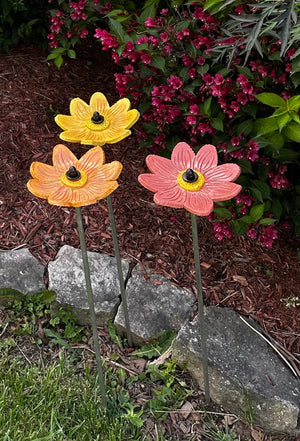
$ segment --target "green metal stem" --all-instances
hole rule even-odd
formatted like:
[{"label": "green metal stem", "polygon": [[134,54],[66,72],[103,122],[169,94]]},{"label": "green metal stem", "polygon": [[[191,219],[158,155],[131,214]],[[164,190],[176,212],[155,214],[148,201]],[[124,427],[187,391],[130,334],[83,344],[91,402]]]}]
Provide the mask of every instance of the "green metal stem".
[{"label": "green metal stem", "polygon": [[125,324],[127,336],[127,339],[129,347],[133,347],[132,337],[130,327],[129,316],[126,296],[125,289],[125,285],[123,276],[121,260],[117,236],[116,227],[112,202],[110,194],[106,199],[107,199],[108,208],[111,228],[113,241],[114,245],[115,255],[117,266],[119,280],[121,296],[123,307],[125,320]]},{"label": "green metal stem", "polygon": [[105,381],[104,376],[99,342],[96,321],[96,317],[91,282],[89,265],[85,239],[82,219],[81,208],[76,206],[76,215],[81,248],[84,272],[85,276],[87,296],[89,308],[92,331],[93,335],[94,347],[96,356],[98,376],[100,386],[101,400],[104,408],[107,408],[107,402],[105,388]]},{"label": "green metal stem", "polygon": [[204,385],[205,398],[207,405],[210,400],[209,387],[208,364],[207,348],[206,339],[206,335],[204,323],[204,315],[203,296],[201,274],[198,239],[197,219],[195,214],[191,213],[192,234],[193,238],[193,244],[195,265],[196,279],[197,292],[198,304],[198,310],[199,330],[201,342],[202,356],[203,371]]}]

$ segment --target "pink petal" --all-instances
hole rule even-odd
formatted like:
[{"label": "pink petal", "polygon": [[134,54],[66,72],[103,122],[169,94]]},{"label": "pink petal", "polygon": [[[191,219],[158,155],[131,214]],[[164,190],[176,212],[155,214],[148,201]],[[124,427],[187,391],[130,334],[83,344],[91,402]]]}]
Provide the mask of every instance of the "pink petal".
[{"label": "pink petal", "polygon": [[177,169],[180,171],[192,168],[193,165],[193,161],[195,157],[195,153],[194,152],[188,144],[184,142],[179,142],[174,148],[171,156],[171,160]]},{"label": "pink petal", "polygon": [[167,190],[158,191],[154,196],[154,201],[156,204],[170,207],[175,208],[183,208],[186,195],[186,191],[181,188],[178,185],[174,187]]},{"label": "pink petal", "polygon": [[138,179],[139,183],[149,190],[153,192],[157,192],[161,190],[164,191],[168,190],[178,185],[176,179],[167,179],[162,176],[158,175],[148,174],[143,174],[139,175]]},{"label": "pink petal", "polygon": [[190,168],[192,168],[201,172],[201,173],[205,173],[209,171],[211,169],[216,167],[218,162],[217,150],[216,149],[213,145],[207,144],[206,143],[198,152],[194,160],[193,167]]},{"label": "pink petal", "polygon": [[175,167],[172,162],[172,161],[166,158],[158,156],[159,155],[148,155],[146,159],[146,163],[148,167],[151,172],[163,177],[164,178],[170,178],[172,177],[177,179],[179,172]]},{"label": "pink petal", "polygon": [[206,173],[205,174],[205,180],[207,183],[211,180],[216,180],[231,181],[231,182],[238,178],[239,174],[240,176],[241,171],[240,167],[236,164],[231,164],[227,163],[216,167],[210,170]]},{"label": "pink petal", "polygon": [[200,192],[187,192],[186,195],[186,199],[184,204],[184,208],[188,211],[196,215],[201,216],[206,216],[210,214],[213,210],[213,202],[211,198],[199,191]]},{"label": "pink petal", "polygon": [[234,197],[241,191],[242,187],[239,185],[231,182],[217,181],[211,181],[205,184],[201,190],[201,192],[209,197],[215,201],[219,201],[228,200]]}]

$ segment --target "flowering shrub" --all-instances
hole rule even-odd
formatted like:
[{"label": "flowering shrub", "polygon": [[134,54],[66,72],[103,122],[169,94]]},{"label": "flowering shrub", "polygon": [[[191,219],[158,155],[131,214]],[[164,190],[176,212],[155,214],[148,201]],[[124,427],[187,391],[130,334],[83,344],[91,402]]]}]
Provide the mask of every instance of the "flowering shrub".
[{"label": "flowering shrub", "polygon": [[[224,60],[215,54],[224,47],[225,56],[229,46],[236,42],[237,36],[224,33],[223,26],[229,20],[228,15],[231,11],[242,18],[257,14],[257,9],[242,1],[216,16],[212,15],[200,5],[206,2],[189,2],[186,6],[170,8],[157,8],[150,2],[139,12],[115,9],[109,4],[105,4],[109,26],[94,26],[93,36],[101,41],[103,50],[111,50],[114,61],[122,66],[123,72],[115,74],[116,86],[121,97],[129,97],[141,113],[140,145],[167,157],[177,142],[186,141],[196,150],[206,142],[217,146],[221,162],[231,161],[240,164],[242,175],[237,182],[243,186],[243,191],[235,200],[218,203],[211,218],[216,236],[220,239],[237,234],[246,234],[252,238],[257,238],[268,247],[278,235],[276,226],[280,219],[286,226],[293,222],[299,235],[300,186],[295,163],[299,153],[300,133],[299,107],[300,57],[296,47],[287,42],[285,55],[281,54],[281,43],[276,37],[276,33],[261,36],[259,49],[263,56],[252,47],[245,66],[244,44],[235,45],[235,52]],[[87,13],[87,17],[78,20],[78,28],[89,20],[95,24],[97,20]],[[87,6],[92,2],[82,0],[76,4]],[[53,41],[57,45],[60,38],[57,33]],[[214,0],[208,0],[206,4],[219,3]],[[72,8],[72,14],[76,12],[75,3]]]}]

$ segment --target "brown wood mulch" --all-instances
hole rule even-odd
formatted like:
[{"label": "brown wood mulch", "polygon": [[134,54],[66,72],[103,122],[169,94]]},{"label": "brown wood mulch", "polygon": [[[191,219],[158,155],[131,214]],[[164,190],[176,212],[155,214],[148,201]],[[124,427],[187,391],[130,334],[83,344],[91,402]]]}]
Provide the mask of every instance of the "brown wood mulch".
[{"label": "brown wood mulch", "polygon": [[[109,54],[101,52],[100,47],[84,47],[78,60],[67,60],[60,70],[45,61],[46,53],[35,47],[19,47],[0,57],[0,251],[26,246],[45,265],[54,258],[60,247],[64,244],[80,247],[74,209],[50,206],[47,202],[31,195],[26,188],[26,183],[30,177],[29,170],[32,161],[51,163],[53,146],[62,142],[58,136],[61,130],[54,122],[55,112],[69,115],[69,100],[78,96],[88,102],[92,93],[99,91],[105,93],[111,105],[119,98],[115,88],[113,74],[118,68],[111,62]],[[247,238],[235,238],[219,242],[213,235],[212,224],[205,219],[199,219],[199,244],[201,259],[204,295],[206,304],[233,308],[244,316],[248,316],[259,322],[266,336],[279,350],[300,376],[300,325],[299,308],[286,306],[283,299],[300,296],[299,267],[297,256],[297,242],[290,231],[281,231],[279,239],[270,250]],[[124,168],[119,180],[119,187],[112,196],[116,219],[120,250],[123,258],[165,276],[177,285],[195,291],[195,277],[189,212],[161,207],[153,204],[153,194],[139,185],[136,176],[146,171],[145,158],[148,152],[139,149],[137,138],[139,122],[133,128],[131,136],[117,144],[104,146],[107,161],[120,160]],[[114,255],[106,202],[101,200],[99,204],[83,208],[87,245],[89,250]],[[78,157],[88,149],[80,145],[66,143]]]}]

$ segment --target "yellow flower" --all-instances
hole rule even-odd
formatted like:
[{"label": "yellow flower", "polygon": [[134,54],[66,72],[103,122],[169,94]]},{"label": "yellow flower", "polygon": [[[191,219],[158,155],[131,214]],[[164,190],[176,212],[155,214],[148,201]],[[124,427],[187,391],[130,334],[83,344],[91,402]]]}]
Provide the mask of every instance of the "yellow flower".
[{"label": "yellow flower", "polygon": [[70,115],[63,115],[59,114],[55,118],[56,123],[65,131],[59,135],[62,140],[70,142],[78,142],[89,145],[97,145],[101,146],[107,143],[115,143],[132,134],[129,128],[138,120],[140,113],[135,109],[130,110],[130,101],[126,98],[122,98],[110,107],[106,97],[101,92],[96,92],[91,97],[89,105],[79,98],[72,99],[70,105]]}]

